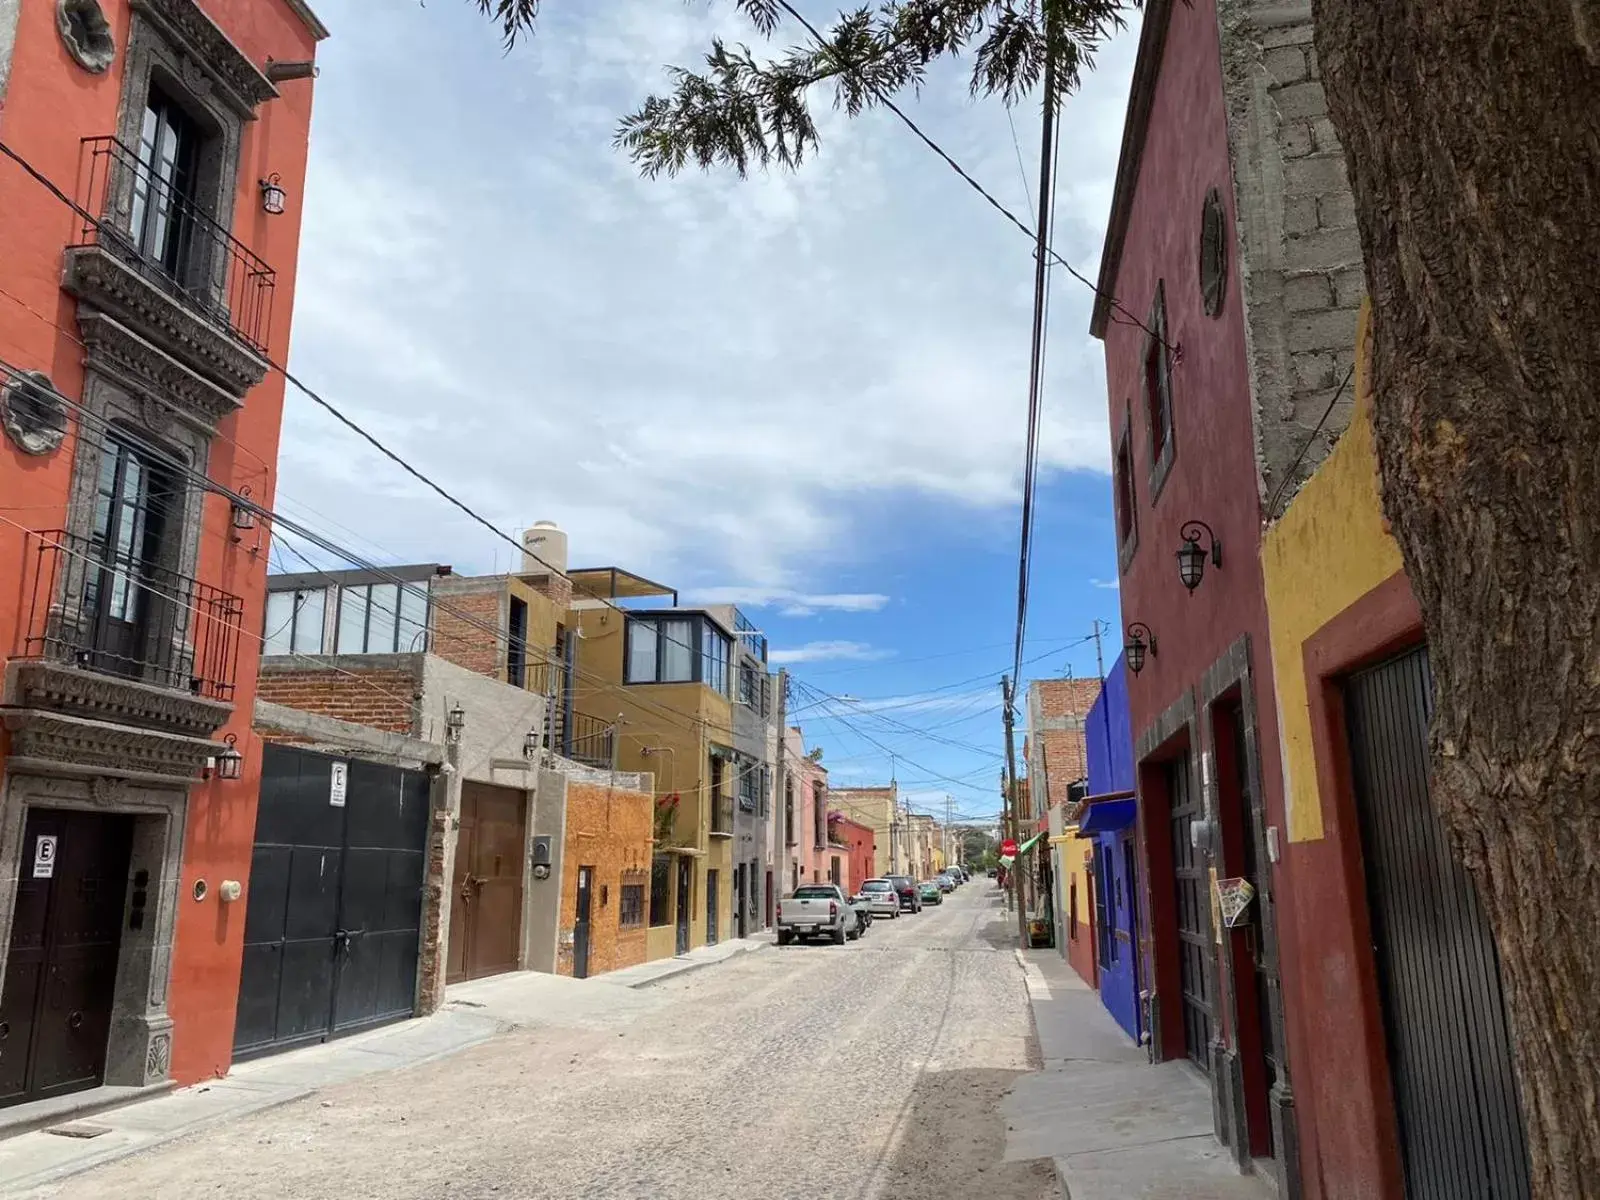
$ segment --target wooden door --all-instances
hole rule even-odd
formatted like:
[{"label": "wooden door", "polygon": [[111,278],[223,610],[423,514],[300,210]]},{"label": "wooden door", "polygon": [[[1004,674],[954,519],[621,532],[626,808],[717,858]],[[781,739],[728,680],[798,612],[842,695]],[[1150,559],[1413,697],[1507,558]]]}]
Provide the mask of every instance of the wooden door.
[{"label": "wooden door", "polygon": [[95,1087],[102,1083],[110,1026],[134,820],[126,815],[31,808],[27,814],[8,961],[0,1004],[0,1106],[42,1099]]},{"label": "wooden door", "polygon": [[526,837],[524,796],[511,789],[468,783],[463,786],[447,964],[447,983],[513,971],[519,966],[523,885],[523,862]]},{"label": "wooden door", "polygon": [[592,935],[592,892],[594,867],[582,864],[578,869],[573,942],[573,974],[576,979],[588,978]]}]

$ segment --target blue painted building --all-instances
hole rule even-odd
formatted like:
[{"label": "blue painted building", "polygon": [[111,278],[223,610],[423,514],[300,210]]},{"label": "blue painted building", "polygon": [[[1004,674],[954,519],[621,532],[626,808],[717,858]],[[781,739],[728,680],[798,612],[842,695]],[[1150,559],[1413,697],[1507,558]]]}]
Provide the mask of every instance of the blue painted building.
[{"label": "blue painted building", "polygon": [[1138,957],[1139,944],[1138,865],[1134,760],[1126,668],[1120,656],[1107,676],[1086,720],[1088,792],[1078,825],[1079,836],[1093,840],[1092,867],[1099,984],[1103,1004],[1133,1040],[1139,1041],[1142,1033]]}]

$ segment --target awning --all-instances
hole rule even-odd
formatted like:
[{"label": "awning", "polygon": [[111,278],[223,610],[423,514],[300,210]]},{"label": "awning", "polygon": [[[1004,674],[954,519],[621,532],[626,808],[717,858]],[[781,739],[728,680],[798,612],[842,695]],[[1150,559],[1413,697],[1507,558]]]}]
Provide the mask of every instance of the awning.
[{"label": "awning", "polygon": [[1080,836],[1124,829],[1132,825],[1136,818],[1137,804],[1136,799],[1116,799],[1103,801],[1090,805],[1086,805],[1079,818],[1078,830]]}]

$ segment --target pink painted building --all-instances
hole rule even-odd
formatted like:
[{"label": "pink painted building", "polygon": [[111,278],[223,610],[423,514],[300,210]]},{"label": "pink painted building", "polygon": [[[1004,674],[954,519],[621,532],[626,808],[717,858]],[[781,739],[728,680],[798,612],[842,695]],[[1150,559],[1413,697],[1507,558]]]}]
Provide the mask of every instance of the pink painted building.
[{"label": "pink painted building", "polygon": [[783,869],[780,891],[786,895],[802,883],[819,882],[829,879],[830,857],[827,821],[828,772],[808,754],[802,731],[796,726],[784,730],[783,793],[779,801],[779,817],[783,831],[784,853],[780,861]]}]

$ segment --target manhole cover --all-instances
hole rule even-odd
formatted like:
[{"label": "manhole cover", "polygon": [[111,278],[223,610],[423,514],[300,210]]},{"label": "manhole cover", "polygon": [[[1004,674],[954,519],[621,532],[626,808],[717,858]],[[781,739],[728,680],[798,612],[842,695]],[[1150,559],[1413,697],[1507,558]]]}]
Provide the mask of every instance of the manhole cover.
[{"label": "manhole cover", "polygon": [[80,1139],[91,1139],[112,1132],[111,1127],[87,1122],[76,1122],[47,1129],[45,1132],[58,1136]]}]

